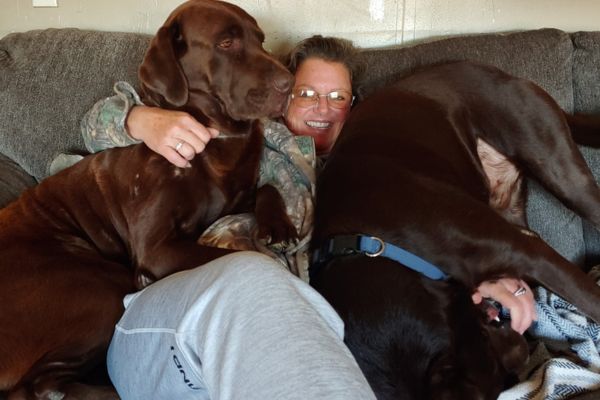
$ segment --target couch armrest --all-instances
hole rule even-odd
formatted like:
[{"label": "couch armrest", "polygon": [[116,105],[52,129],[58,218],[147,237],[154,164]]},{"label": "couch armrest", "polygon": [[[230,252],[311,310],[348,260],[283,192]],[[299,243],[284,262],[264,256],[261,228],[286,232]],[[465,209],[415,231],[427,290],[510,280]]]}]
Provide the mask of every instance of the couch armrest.
[{"label": "couch armrest", "polygon": [[37,183],[35,179],[24,171],[19,165],[6,156],[0,153],[0,209],[15,199],[26,189],[33,186]]}]

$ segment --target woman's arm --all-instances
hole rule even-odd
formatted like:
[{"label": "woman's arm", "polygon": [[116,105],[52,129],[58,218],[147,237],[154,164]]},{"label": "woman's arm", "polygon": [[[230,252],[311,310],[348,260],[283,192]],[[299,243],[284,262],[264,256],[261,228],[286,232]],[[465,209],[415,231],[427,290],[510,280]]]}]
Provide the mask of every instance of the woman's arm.
[{"label": "woman's arm", "polygon": [[84,116],[80,123],[81,131],[87,150],[92,153],[114,147],[122,147],[137,143],[141,143],[141,140],[136,140],[128,134],[125,128],[125,123],[131,109],[136,105],[142,105],[141,99],[132,86],[125,82],[117,82],[114,86],[115,95],[98,101]]},{"label": "woman's arm", "polygon": [[132,86],[125,82],[116,82],[114,89],[117,95],[100,100],[86,113],[81,122],[81,128],[86,148],[93,153],[113,147],[122,147],[143,142],[151,149],[164,157],[178,167],[186,167],[194,156],[204,150],[207,143],[219,134],[216,129],[205,127],[185,112],[166,110],[154,107],[145,106]]}]

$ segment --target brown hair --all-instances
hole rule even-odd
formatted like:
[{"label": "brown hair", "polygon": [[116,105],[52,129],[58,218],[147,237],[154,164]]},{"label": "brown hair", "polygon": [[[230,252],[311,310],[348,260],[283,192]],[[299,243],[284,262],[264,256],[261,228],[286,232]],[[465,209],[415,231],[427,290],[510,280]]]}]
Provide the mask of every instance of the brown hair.
[{"label": "brown hair", "polygon": [[291,73],[295,74],[297,70],[306,59],[313,58],[318,58],[327,61],[341,63],[349,70],[353,94],[360,95],[361,80],[365,69],[365,64],[359,56],[359,51],[350,40],[334,37],[324,37],[320,35],[315,35],[299,42],[285,57],[283,61]]}]

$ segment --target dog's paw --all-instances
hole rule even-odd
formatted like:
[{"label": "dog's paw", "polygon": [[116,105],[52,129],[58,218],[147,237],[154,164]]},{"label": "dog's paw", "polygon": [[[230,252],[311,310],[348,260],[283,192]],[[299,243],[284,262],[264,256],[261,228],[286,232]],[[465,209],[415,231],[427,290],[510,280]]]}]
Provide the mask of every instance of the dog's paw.
[{"label": "dog's paw", "polygon": [[278,244],[285,248],[290,244],[296,243],[298,239],[298,233],[287,212],[285,203],[278,190],[274,187],[270,185],[264,185],[258,190],[255,212],[257,227],[257,239],[264,245],[272,246]]},{"label": "dog's paw", "polygon": [[286,214],[284,217],[264,223],[258,224],[258,228],[257,239],[265,245],[273,246],[276,245],[284,249],[290,246],[298,243],[298,234],[294,226]]}]

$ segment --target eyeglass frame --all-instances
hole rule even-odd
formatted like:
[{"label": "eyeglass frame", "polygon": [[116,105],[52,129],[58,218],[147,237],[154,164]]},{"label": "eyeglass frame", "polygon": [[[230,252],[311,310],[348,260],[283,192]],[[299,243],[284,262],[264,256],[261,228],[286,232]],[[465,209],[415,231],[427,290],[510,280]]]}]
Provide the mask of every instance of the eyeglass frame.
[{"label": "eyeglass frame", "polygon": [[[321,94],[311,87],[301,87],[297,90],[310,90],[316,92],[315,100],[312,105],[304,106],[298,105],[298,107],[303,108],[309,108],[318,105],[321,97],[325,97],[328,106],[338,110],[342,110],[348,108],[352,106],[356,97],[352,92],[344,89],[337,89],[333,90],[326,94]],[[349,93],[351,97],[349,105],[339,108],[334,106],[330,102],[330,95],[335,92],[342,92]],[[290,102],[294,102],[293,101],[296,97],[292,90],[289,96],[290,98]]]}]

